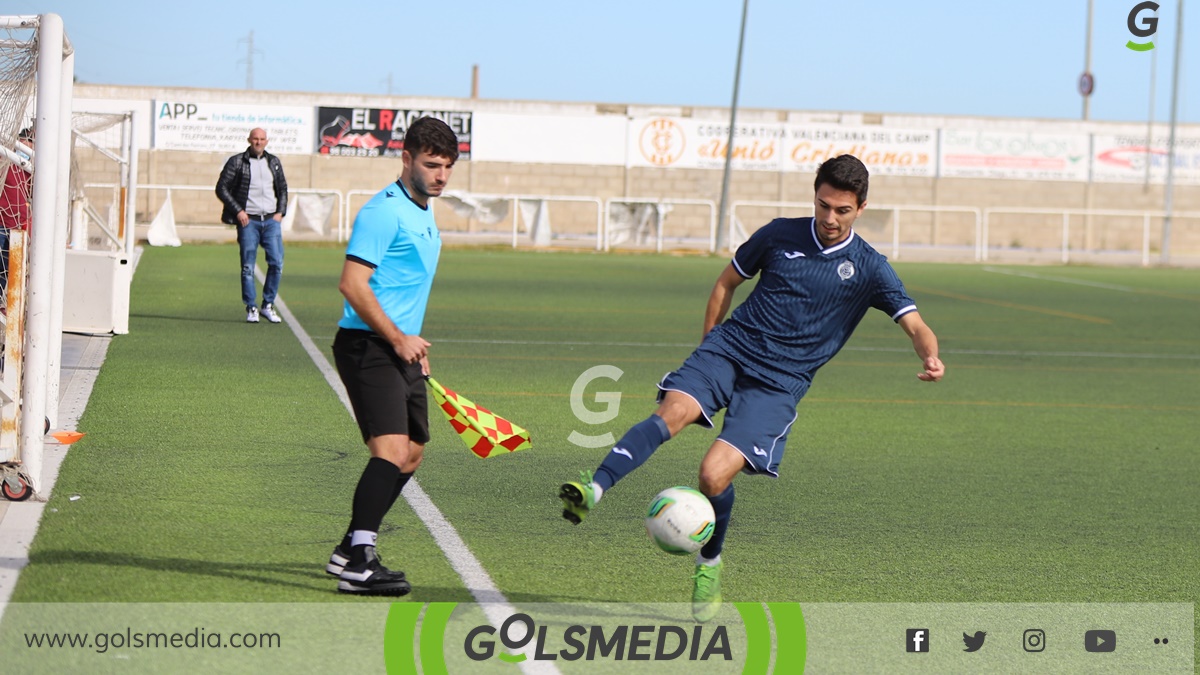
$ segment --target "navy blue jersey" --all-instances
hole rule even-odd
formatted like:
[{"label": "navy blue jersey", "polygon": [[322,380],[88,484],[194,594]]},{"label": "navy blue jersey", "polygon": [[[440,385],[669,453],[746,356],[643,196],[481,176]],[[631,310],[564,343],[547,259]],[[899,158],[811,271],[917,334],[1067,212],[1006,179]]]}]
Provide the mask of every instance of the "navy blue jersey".
[{"label": "navy blue jersey", "polygon": [[805,393],[816,370],[827,362],[843,347],[870,306],[881,310],[895,320],[917,308],[886,258],[854,233],[837,245],[825,249],[817,239],[813,218],[777,219],[758,230],[737,250],[732,263],[739,274],[748,279],[759,275],[759,281],[743,303],[705,337],[754,373],[789,390],[799,398]]}]

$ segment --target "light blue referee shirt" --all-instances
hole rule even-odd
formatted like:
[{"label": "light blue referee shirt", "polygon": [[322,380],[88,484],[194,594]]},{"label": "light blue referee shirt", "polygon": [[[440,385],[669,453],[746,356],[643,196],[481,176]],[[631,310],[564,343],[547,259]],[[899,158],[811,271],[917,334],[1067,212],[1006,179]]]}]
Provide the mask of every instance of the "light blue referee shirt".
[{"label": "light blue referee shirt", "polygon": [[[423,208],[413,201],[398,180],[377,194],[363,206],[356,217],[345,256],[374,268],[369,284],[382,308],[400,330],[409,335],[420,335],[441,248],[441,241],[431,206]],[[339,326],[348,329],[371,330],[346,300]]]},{"label": "light blue referee shirt", "polygon": [[813,374],[842,348],[869,308],[877,308],[896,320],[917,308],[885,257],[852,232],[845,241],[825,249],[818,240],[811,218],[780,219],[763,226],[738,248],[732,262],[738,274],[748,279],[758,275],[760,279],[745,301],[734,310],[728,320],[713,329],[705,338],[756,374],[802,397],[811,383]]}]

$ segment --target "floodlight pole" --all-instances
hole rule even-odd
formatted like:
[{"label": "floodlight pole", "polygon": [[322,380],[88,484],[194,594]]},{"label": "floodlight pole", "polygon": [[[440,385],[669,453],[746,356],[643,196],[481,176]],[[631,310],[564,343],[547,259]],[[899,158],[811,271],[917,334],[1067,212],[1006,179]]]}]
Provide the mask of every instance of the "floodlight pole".
[{"label": "floodlight pole", "polygon": [[1153,145],[1153,129],[1155,105],[1156,81],[1156,72],[1157,50],[1151,50],[1151,59],[1149,87],[1150,92],[1148,109],[1146,142],[1144,166],[1145,170],[1144,183],[1144,191],[1149,191],[1151,175],[1151,149]]},{"label": "floodlight pole", "polygon": [[1180,65],[1180,57],[1182,49],[1183,23],[1183,0],[1179,0],[1176,19],[1176,31],[1175,50],[1173,62],[1170,120],[1168,142],[1167,167],[1164,210],[1165,214],[1163,228],[1161,254],[1161,262],[1165,264],[1169,263],[1170,257],[1169,253],[1173,200],[1175,150],[1178,104],[1178,92]]},{"label": "floodlight pole", "polygon": [[[1094,0],[1088,0],[1087,20],[1085,50],[1085,63],[1084,72],[1085,76],[1090,76],[1092,65],[1092,40],[1093,18],[1093,10]],[[1089,112],[1090,92],[1085,93],[1081,91],[1083,100],[1082,119],[1085,121],[1089,119]]]},{"label": "floodlight pole", "polygon": [[729,130],[725,156],[724,171],[718,216],[716,251],[726,250],[730,248],[730,238],[727,206],[731,172],[731,163],[733,152],[741,68],[749,0],[744,0],[735,70],[735,74],[730,116]]}]

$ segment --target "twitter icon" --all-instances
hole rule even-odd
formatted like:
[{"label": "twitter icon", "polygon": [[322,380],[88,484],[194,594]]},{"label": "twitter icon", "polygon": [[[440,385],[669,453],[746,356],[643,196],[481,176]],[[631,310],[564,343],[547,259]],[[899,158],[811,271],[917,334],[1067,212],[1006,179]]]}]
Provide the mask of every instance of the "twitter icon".
[{"label": "twitter icon", "polygon": [[983,646],[987,633],[983,631],[977,631],[973,636],[963,632],[963,639],[965,646],[964,652],[973,652],[977,651]]}]

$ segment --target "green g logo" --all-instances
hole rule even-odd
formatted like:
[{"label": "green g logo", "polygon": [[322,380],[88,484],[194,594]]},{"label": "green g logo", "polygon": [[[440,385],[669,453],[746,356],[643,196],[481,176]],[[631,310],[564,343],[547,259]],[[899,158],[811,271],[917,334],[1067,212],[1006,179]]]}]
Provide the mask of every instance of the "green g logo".
[{"label": "green g logo", "polygon": [[[1127,19],[1127,25],[1131,34],[1140,38],[1150,38],[1156,33],[1158,25],[1158,17],[1153,14],[1145,18],[1140,16],[1145,9],[1155,13],[1160,9],[1158,3],[1147,1],[1135,5],[1130,12]],[[1155,45],[1152,40],[1142,43],[1128,41],[1126,47],[1132,50],[1142,52],[1154,49]]]}]

